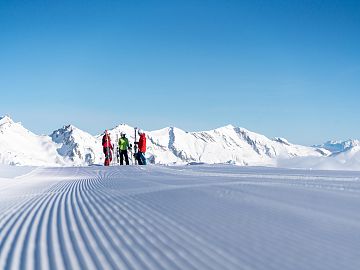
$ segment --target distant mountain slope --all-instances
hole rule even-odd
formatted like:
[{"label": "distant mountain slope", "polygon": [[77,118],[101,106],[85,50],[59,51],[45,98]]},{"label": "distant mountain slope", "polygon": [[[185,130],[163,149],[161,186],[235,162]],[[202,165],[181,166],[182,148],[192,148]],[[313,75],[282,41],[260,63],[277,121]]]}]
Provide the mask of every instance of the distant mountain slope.
[{"label": "distant mountain slope", "polygon": [[262,135],[240,128],[229,125],[224,127],[209,131],[197,132],[186,132],[180,129],[174,128],[168,128],[148,133],[149,143],[149,151],[154,157],[155,162],[164,164],[173,163],[187,163],[192,162],[215,163],[232,163],[242,165],[275,165],[277,157],[285,157],[289,158],[297,156],[323,156],[328,154],[327,150],[290,144],[285,140],[278,139],[272,140]]},{"label": "distant mountain slope", "polygon": [[353,148],[360,146],[360,141],[358,140],[347,140],[345,141],[329,141],[321,145],[316,146],[316,147],[320,147],[326,149],[332,153],[332,154],[336,154],[350,150]]},{"label": "distant mountain slope", "polygon": [[52,141],[56,143],[60,146],[57,151],[60,155],[66,159],[70,160],[74,165],[89,165],[101,162],[102,153],[98,150],[101,149],[101,143],[95,138],[90,134],[83,131],[71,125],[67,125],[62,128],[55,131],[50,135]]},{"label": "distant mountain slope", "polygon": [[[147,140],[147,156],[149,163],[162,164],[173,164],[206,163],[210,164],[225,163],[255,166],[275,166],[301,168],[350,169],[360,169],[360,143],[356,140],[350,140],[342,142],[334,142],[330,141],[322,145],[311,147],[303,146],[290,143],[284,138],[278,138],[270,139],[263,135],[241,128],[229,125],[214,130],[198,132],[187,132],[175,127],[170,127],[154,131],[146,132]],[[67,125],[53,132],[50,136],[36,135],[24,128],[20,123],[15,123],[9,116],[0,118],[0,164],[47,166],[73,166],[99,164],[103,164],[103,156],[101,142],[102,134],[94,136],[71,125]],[[115,145],[121,133],[125,133],[132,144],[135,138],[134,128],[125,124],[121,124],[109,130],[113,142]]]},{"label": "distant mountain slope", "polygon": [[20,123],[16,123],[11,119],[6,116],[1,118],[0,119],[0,163],[4,164],[19,165],[49,166],[56,166],[70,164],[65,161],[62,156],[58,154],[57,149],[58,145],[53,142],[49,136],[39,136],[34,134],[23,127]]}]

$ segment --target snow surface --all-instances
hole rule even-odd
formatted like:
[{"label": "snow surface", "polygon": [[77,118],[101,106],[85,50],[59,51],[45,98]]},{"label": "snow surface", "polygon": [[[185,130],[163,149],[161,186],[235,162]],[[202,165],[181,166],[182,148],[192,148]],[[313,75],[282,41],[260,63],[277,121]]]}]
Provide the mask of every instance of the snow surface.
[{"label": "snow surface", "polygon": [[20,176],[11,179],[11,171],[19,167],[2,167],[8,178],[0,178],[0,269],[204,269],[327,269],[360,269],[360,172],[293,170],[257,167],[241,167],[229,165],[199,165],[195,166],[121,166],[104,167],[98,166],[78,167],[36,168],[31,171],[23,171]]},{"label": "snow surface", "polygon": [[6,165],[0,164],[0,177],[7,178],[13,178],[18,177],[25,174],[30,172],[34,170],[35,167],[23,166],[21,166],[14,168],[10,166]]}]

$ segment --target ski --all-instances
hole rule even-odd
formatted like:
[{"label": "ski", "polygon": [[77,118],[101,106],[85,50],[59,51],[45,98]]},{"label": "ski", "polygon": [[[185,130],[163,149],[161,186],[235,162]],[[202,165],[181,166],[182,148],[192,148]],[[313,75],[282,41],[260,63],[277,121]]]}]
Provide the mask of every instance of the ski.
[{"label": "ski", "polygon": [[138,164],[137,159],[137,152],[138,148],[137,143],[137,127],[135,127],[134,130],[134,155],[133,153],[134,159],[134,164],[136,165]]},{"label": "ski", "polygon": [[117,161],[117,165],[120,165],[120,156],[119,141],[119,134],[117,134],[116,137],[116,151],[114,151],[116,154]]}]

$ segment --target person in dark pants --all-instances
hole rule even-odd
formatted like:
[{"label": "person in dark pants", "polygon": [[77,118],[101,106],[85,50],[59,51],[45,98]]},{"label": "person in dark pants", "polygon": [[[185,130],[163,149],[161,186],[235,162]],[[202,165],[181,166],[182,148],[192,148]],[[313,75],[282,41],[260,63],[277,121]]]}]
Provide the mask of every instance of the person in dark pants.
[{"label": "person in dark pants", "polygon": [[123,165],[124,158],[125,160],[126,165],[129,165],[128,150],[129,146],[129,142],[127,138],[125,133],[121,133],[121,136],[118,143],[119,144],[120,158],[120,165]]},{"label": "person in dark pants", "polygon": [[145,156],[146,148],[146,137],[144,132],[140,129],[139,128],[138,133],[140,136],[139,142],[135,142],[137,145],[138,143],[138,151],[136,157],[137,160],[139,165],[146,165],[146,160]]}]

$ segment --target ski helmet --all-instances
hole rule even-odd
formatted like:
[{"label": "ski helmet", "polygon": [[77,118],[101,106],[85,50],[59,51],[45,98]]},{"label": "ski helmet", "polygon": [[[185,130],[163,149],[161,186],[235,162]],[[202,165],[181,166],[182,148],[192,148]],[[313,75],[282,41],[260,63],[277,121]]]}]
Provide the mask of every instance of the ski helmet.
[{"label": "ski helmet", "polygon": [[144,134],[144,131],[141,129],[139,129],[138,132],[139,135]]}]

